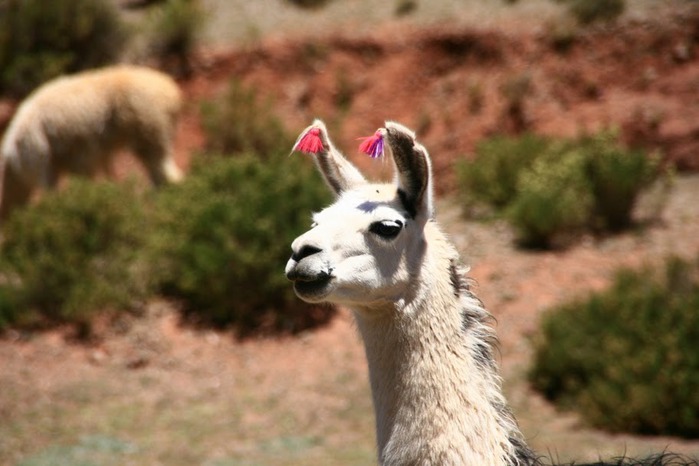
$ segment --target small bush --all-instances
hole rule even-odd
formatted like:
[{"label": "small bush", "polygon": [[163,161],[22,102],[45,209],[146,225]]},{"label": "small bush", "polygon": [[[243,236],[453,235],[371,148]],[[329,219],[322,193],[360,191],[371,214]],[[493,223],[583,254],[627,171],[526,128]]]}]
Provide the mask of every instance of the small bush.
[{"label": "small bush", "polygon": [[594,213],[602,229],[612,231],[618,231],[629,227],[632,222],[632,212],[640,193],[656,181],[660,173],[660,158],[654,155],[650,156],[639,150],[626,150],[616,143],[617,135],[613,132],[606,131],[593,136],[582,138],[579,143],[582,149],[587,155],[587,174],[591,184],[594,201]]},{"label": "small bush", "polygon": [[417,10],[418,6],[417,0],[397,0],[394,9],[394,14],[399,17],[406,16],[413,13]]},{"label": "small bush", "polygon": [[188,76],[192,73],[191,59],[205,20],[204,10],[197,0],[168,0],[165,4],[154,12],[151,40],[152,53],[168,68],[168,62],[174,61],[175,73],[179,75]]},{"label": "small bush", "polygon": [[8,327],[31,323],[32,317],[27,310],[22,309],[22,304],[18,290],[10,283],[2,283],[0,286],[0,331]]},{"label": "small bush", "polygon": [[546,34],[547,40],[555,52],[562,54],[569,52],[578,40],[579,32],[579,27],[573,19],[560,19],[549,22],[545,26],[547,30]]},{"label": "small bush", "polygon": [[481,202],[499,209],[508,205],[516,198],[518,180],[521,174],[532,166],[537,157],[546,151],[551,142],[545,138],[531,134],[526,134],[517,138],[499,136],[480,142],[476,148],[476,158],[474,162],[458,161],[456,168],[462,194],[462,201],[470,207],[474,202]]},{"label": "small bush", "polygon": [[312,170],[312,165],[296,158],[289,158],[287,150],[264,159],[250,155],[202,158],[184,182],[163,191],[157,205],[159,234],[153,245],[156,268],[165,293],[181,299],[189,316],[201,322],[223,327],[232,326],[244,333],[256,330],[298,330],[326,319],[329,315],[328,310],[311,309],[296,298],[282,270],[290,255],[290,243],[307,228],[310,221],[307,213],[322,206],[327,199],[325,187]]},{"label": "small bush", "polygon": [[505,211],[505,215],[518,232],[519,240],[528,247],[547,248],[562,235],[581,230],[588,224],[593,201],[591,192],[585,172],[585,154],[575,151],[561,154],[557,151],[550,151],[535,161],[530,169],[523,172],[517,181],[517,195]]},{"label": "small bush", "polygon": [[485,97],[483,87],[480,82],[472,81],[468,86],[467,92],[468,94],[468,104],[469,112],[474,115],[481,113],[485,103]]},{"label": "small bush", "polygon": [[584,229],[599,232],[616,232],[631,226],[633,210],[640,194],[654,183],[662,174],[659,157],[649,155],[639,150],[627,150],[617,142],[616,132],[604,131],[597,134],[572,140],[551,140],[530,135],[514,138],[495,137],[478,145],[475,160],[470,163],[462,161],[457,164],[457,174],[465,208],[471,211],[477,202],[486,204],[505,216],[518,231],[521,243],[539,247],[551,246],[557,237]]},{"label": "small bush", "polygon": [[319,9],[327,5],[331,0],[285,0],[289,3],[297,7],[307,9]]},{"label": "small bush", "polygon": [[341,113],[347,113],[351,107],[357,90],[356,85],[352,82],[346,69],[340,69],[336,74],[336,80],[335,88],[336,88],[334,101],[337,108]]},{"label": "small bush", "polygon": [[599,21],[612,21],[619,17],[625,10],[625,0],[563,0],[567,3],[570,14],[581,24],[590,24]]},{"label": "small bush", "polygon": [[282,149],[288,151],[294,142],[285,133],[285,129],[279,118],[273,112],[270,100],[261,102],[255,89],[244,86],[238,79],[232,79],[227,90],[221,98],[216,101],[210,101],[202,103],[202,123],[207,136],[207,147],[210,152],[226,154],[237,153],[256,153],[264,156]]},{"label": "small bush", "polygon": [[530,377],[534,386],[562,407],[575,408],[583,417],[596,426],[615,431],[695,437],[699,434],[699,330],[699,261],[692,263],[674,258],[668,260],[663,274],[647,268],[639,272],[621,271],[611,289],[585,300],[564,305],[548,313],[542,325],[542,334],[536,342],[535,361]]},{"label": "small bush", "polygon": [[506,102],[504,110],[501,118],[502,122],[502,127],[512,134],[521,134],[531,125],[525,107],[526,102],[533,90],[532,79],[528,73],[524,73],[510,78],[502,85],[500,90]]},{"label": "small bush", "polygon": [[138,197],[130,186],[73,179],[62,191],[48,193],[36,204],[15,212],[3,226],[4,239],[0,253],[0,268],[4,282],[0,294],[0,323],[38,324],[43,321],[75,323],[88,328],[93,314],[106,308],[118,310],[133,309],[149,294],[148,273],[138,253],[143,244],[147,228],[145,216]]},{"label": "small bush", "polygon": [[74,72],[111,63],[118,58],[124,48],[128,35],[114,3],[108,0],[0,0],[0,92],[23,96],[40,84],[61,74]]}]

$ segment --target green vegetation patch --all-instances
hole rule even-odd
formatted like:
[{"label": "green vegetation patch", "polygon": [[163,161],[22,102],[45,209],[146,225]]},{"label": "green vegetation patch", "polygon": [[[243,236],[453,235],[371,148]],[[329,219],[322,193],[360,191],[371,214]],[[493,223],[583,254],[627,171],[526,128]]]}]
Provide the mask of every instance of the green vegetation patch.
[{"label": "green vegetation patch", "polygon": [[586,299],[564,305],[550,311],[543,321],[542,332],[535,345],[535,361],[530,377],[535,388],[562,407],[574,409],[593,425],[613,431],[696,437],[699,433],[699,320],[699,261],[689,262],[672,257],[659,271],[648,267],[640,271],[620,271],[611,289]]},{"label": "green vegetation patch", "polygon": [[269,153],[281,150],[289,151],[294,142],[287,134],[281,121],[273,111],[272,101],[268,99],[261,99],[256,88],[247,86],[235,77],[230,82],[225,92],[216,100],[203,102],[201,107],[202,113],[202,124],[207,136],[207,150],[216,153],[226,154],[239,153],[256,153],[263,158]]},{"label": "green vegetation patch", "polygon": [[625,11],[626,5],[625,0],[557,0],[566,4],[571,15],[581,24],[587,25],[597,22],[612,21],[616,19]]},{"label": "green vegetation patch", "polygon": [[42,83],[60,75],[113,63],[124,50],[129,34],[120,17],[114,1],[107,0],[5,0],[0,3],[0,92],[23,96]]},{"label": "green vegetation patch", "polygon": [[200,158],[187,179],[181,184],[165,190],[159,199],[156,218],[158,234],[154,243],[156,270],[165,293],[183,300],[187,312],[191,317],[219,326],[234,326],[241,330],[265,328],[298,330],[329,316],[329,309],[311,310],[296,297],[283,272],[290,253],[290,245],[294,238],[306,230],[310,222],[308,212],[319,209],[327,200],[326,188],[313,171],[313,164],[296,157],[290,159],[287,153],[275,153],[263,160],[253,155],[230,157],[209,156]]},{"label": "green vegetation patch", "polygon": [[206,12],[198,0],[167,0],[163,5],[152,12],[147,23],[151,55],[158,59],[162,67],[172,71],[175,75],[190,76],[193,71],[192,60],[198,43],[206,22]]},{"label": "green vegetation patch", "polygon": [[148,227],[143,205],[132,185],[72,179],[60,192],[47,192],[35,205],[16,211],[3,226],[3,240],[0,252],[0,268],[2,279],[0,286],[0,325],[19,324],[31,325],[50,322],[63,322],[76,323],[88,328],[95,312],[107,309],[136,309],[150,292],[147,267],[138,254],[144,244]]},{"label": "green vegetation patch", "polygon": [[633,212],[640,195],[657,181],[663,173],[659,157],[641,150],[628,149],[621,145],[613,131],[602,132],[573,139],[556,139],[527,134],[517,137],[497,137],[484,141],[477,146],[475,159],[471,162],[461,160],[456,164],[461,199],[466,211],[473,211],[475,206],[483,205],[507,219],[517,232],[519,241],[525,246],[541,248],[553,247],[561,238],[585,231],[600,232],[618,232],[633,225]]}]

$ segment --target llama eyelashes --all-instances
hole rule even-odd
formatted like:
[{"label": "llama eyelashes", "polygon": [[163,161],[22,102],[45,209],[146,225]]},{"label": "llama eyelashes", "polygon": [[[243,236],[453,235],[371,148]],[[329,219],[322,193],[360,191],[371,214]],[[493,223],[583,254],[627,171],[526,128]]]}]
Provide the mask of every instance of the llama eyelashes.
[{"label": "llama eyelashes", "polygon": [[385,239],[392,239],[396,237],[404,227],[404,223],[399,220],[385,220],[372,223],[369,227],[369,231],[376,234],[381,237]]}]

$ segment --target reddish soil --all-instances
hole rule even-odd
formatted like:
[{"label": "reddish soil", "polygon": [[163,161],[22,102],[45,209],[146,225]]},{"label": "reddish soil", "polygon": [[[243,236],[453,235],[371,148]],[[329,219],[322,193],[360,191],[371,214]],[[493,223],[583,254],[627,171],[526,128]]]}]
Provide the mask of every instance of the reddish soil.
[{"label": "reddish soil", "polygon": [[[529,131],[559,136],[571,136],[608,127],[619,127],[628,143],[658,149],[681,169],[699,169],[699,59],[699,9],[695,8],[613,26],[601,26],[577,32],[570,45],[557,45],[553,33],[541,30],[515,32],[449,28],[409,29],[405,26],[392,26],[370,37],[354,38],[339,35],[323,40],[269,40],[254,48],[209,54],[200,61],[205,64],[194,78],[183,84],[192,102],[217,95],[233,77],[268,93],[275,103],[275,109],[292,133],[298,132],[317,116],[328,122],[339,145],[352,154],[358,137],[369,135],[387,119],[397,120],[415,129],[433,157],[439,191],[445,193],[453,188],[453,159],[471,154],[477,142],[490,134]],[[183,146],[186,153],[203,141],[194,118],[185,122]]]}]

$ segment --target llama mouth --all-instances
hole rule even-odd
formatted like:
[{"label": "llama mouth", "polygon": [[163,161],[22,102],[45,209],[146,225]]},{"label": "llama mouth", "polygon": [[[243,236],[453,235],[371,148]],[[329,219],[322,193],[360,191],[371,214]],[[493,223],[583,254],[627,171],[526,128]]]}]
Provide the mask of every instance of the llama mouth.
[{"label": "llama mouth", "polygon": [[294,290],[299,297],[305,300],[316,298],[316,299],[321,295],[325,295],[329,284],[332,280],[332,276],[329,274],[324,272],[312,277],[298,277],[294,282]]}]

